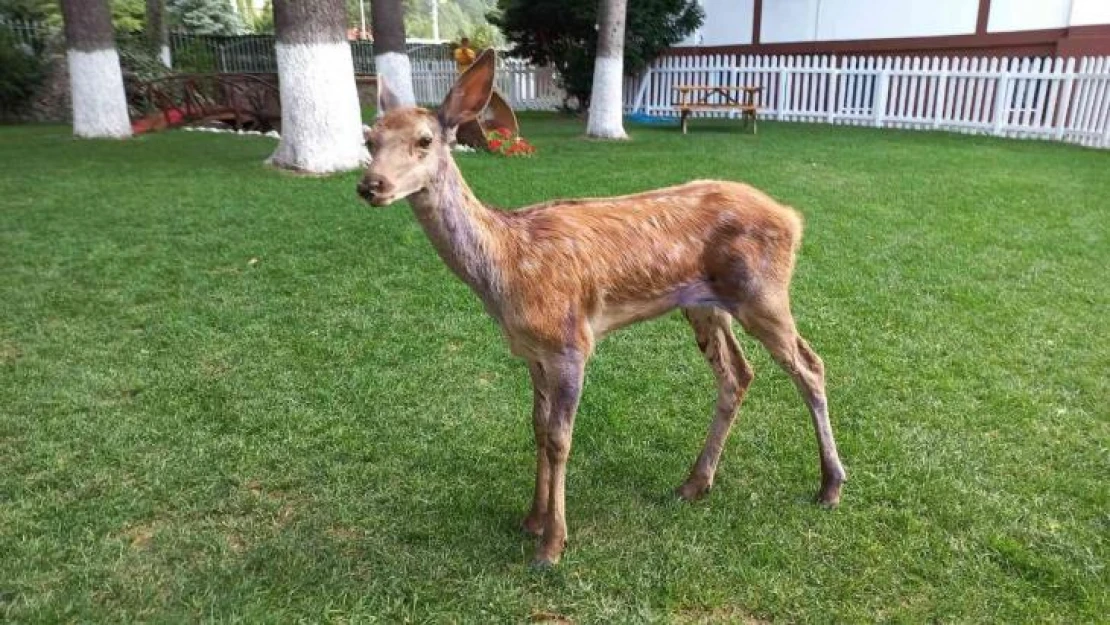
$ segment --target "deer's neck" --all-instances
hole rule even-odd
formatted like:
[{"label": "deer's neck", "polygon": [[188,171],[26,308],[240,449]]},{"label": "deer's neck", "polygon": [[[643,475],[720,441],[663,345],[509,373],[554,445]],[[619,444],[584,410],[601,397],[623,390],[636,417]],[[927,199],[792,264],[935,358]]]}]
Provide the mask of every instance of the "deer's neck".
[{"label": "deer's neck", "polygon": [[483,206],[467,185],[453,160],[448,156],[442,160],[434,178],[427,188],[411,196],[410,201],[416,216],[439,255],[450,268],[480,296],[489,312],[498,318],[501,281],[499,266],[501,248],[498,243],[503,216]]}]

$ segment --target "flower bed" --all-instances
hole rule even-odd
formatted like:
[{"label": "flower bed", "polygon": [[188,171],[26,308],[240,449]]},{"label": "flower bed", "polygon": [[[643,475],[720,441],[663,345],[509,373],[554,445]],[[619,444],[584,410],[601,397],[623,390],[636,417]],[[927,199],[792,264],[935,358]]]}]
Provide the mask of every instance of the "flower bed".
[{"label": "flower bed", "polygon": [[532,156],[536,151],[535,147],[528,142],[522,137],[513,133],[509,128],[497,128],[486,133],[487,145],[489,152],[509,157],[519,157]]}]

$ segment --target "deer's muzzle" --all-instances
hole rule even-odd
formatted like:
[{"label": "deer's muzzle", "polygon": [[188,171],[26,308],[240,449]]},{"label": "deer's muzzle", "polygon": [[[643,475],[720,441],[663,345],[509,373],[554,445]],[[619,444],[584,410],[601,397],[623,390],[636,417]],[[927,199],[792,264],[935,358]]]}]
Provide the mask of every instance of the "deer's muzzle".
[{"label": "deer's muzzle", "polygon": [[357,194],[373,205],[380,206],[390,203],[389,202],[392,191],[392,186],[381,174],[367,173],[359,183],[357,187]]}]

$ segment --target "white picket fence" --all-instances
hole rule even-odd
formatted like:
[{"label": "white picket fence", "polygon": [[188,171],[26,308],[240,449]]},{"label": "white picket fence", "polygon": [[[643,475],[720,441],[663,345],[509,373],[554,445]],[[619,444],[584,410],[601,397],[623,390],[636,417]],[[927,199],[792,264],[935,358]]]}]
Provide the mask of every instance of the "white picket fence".
[{"label": "white picket fence", "polygon": [[[625,80],[625,110],[660,116],[677,115],[673,105],[674,87],[681,85],[718,86],[755,86],[764,88],[757,99],[761,117],[780,120],[981,133],[1007,137],[1053,139],[1094,147],[1110,148],[1110,57],[1074,59],[944,58],[877,58],[871,57],[698,55],[660,57],[640,78]],[[723,116],[731,113],[705,112],[698,116]]]},{"label": "white picket fence", "polygon": [[[564,96],[562,90],[555,83],[553,70],[546,68],[536,67],[525,60],[499,57],[496,77],[496,88],[515,110],[554,110],[562,104]],[[458,76],[455,64],[450,61],[413,61],[413,73],[414,93],[418,103],[426,105],[436,105],[441,102]]]}]

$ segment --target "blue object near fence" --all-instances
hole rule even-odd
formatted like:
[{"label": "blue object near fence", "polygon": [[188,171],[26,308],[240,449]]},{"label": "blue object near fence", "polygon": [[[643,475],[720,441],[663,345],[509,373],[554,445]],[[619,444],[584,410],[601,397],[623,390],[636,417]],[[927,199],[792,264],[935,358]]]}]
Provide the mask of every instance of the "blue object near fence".
[{"label": "blue object near fence", "polygon": [[649,115],[646,113],[631,113],[626,116],[626,120],[632,123],[651,125],[671,125],[679,123],[679,118],[672,116]]}]

